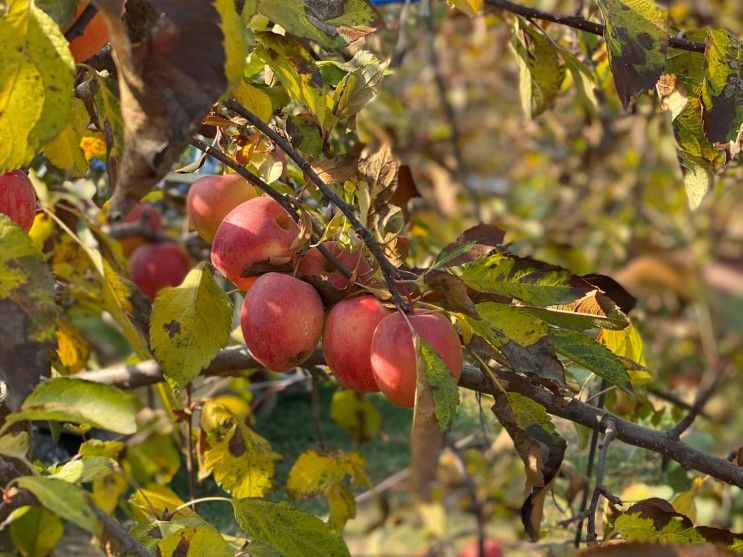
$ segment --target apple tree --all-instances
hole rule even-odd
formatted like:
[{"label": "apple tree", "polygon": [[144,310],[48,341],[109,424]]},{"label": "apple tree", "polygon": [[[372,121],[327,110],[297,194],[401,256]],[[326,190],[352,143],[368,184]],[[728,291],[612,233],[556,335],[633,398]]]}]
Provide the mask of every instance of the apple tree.
[{"label": "apple tree", "polygon": [[[419,530],[401,550],[383,547],[374,554],[467,555],[605,555],[722,555],[743,550],[742,452],[722,435],[706,445],[693,436],[698,419],[713,419],[708,403],[741,364],[740,325],[723,331],[686,274],[674,282],[681,309],[697,315],[698,333],[685,352],[700,374],[689,397],[675,396],[660,369],[677,355],[662,326],[670,317],[649,311],[644,291],[627,286],[640,275],[663,280],[678,269],[641,261],[618,280],[605,272],[615,253],[628,253],[629,235],[644,228],[646,240],[673,221],[680,235],[706,218],[740,212],[738,167],[743,121],[743,52],[735,28],[736,7],[720,7],[732,30],[694,12],[641,0],[512,3],[508,0],[372,3],[365,0],[92,0],[6,0],[0,3],[0,373],[2,385],[0,544],[7,554],[45,556],[80,535],[113,555],[341,556],[369,550],[358,538]],[[386,480],[373,470],[371,442],[382,448],[392,429],[380,407],[405,419],[405,467]],[[265,430],[281,413],[287,438],[309,425],[315,438],[294,452],[279,449]],[[631,447],[635,477],[652,464],[641,490],[616,472],[617,445]],[[312,411],[308,419],[288,413],[281,395],[298,387]],[[362,536],[350,530],[368,500],[380,515]],[[456,88],[463,76],[489,83],[472,94]],[[630,196],[617,195],[627,175],[635,180]],[[206,509],[230,507],[228,524]],[[514,180],[504,191],[493,177],[499,173]],[[327,436],[329,429],[344,430],[347,444]],[[469,103],[479,109],[475,124],[465,120]],[[481,420],[463,432],[463,415]],[[390,504],[390,485],[403,493]],[[600,194],[612,202],[591,205]]]}]

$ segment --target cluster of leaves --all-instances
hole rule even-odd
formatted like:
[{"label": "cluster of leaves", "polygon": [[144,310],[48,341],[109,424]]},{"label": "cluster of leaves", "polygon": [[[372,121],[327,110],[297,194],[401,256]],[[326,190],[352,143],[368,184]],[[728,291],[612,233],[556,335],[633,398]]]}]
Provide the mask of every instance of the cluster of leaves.
[{"label": "cluster of leaves", "polygon": [[[23,553],[45,554],[62,535],[61,519],[99,537],[110,537],[109,520],[124,516],[132,521],[131,536],[147,550],[163,555],[234,554],[245,549],[257,555],[348,555],[341,533],[356,511],[352,488],[372,485],[360,453],[309,449],[299,456],[290,471],[285,490],[294,501],[321,495],[329,507],[327,522],[288,503],[271,501],[279,455],[255,429],[246,390],[236,397],[192,396],[210,362],[231,342],[235,300],[206,262],[197,263],[180,286],[163,290],[152,304],[125,278],[127,261],[101,222],[124,214],[162,178],[178,182],[170,173],[196,132],[283,194],[297,196],[304,222],[321,222],[324,235],[362,246],[358,231],[338,207],[329,206],[298,166],[286,164],[286,155],[220,102],[230,95],[265,122],[273,121],[383,247],[386,256],[407,273],[400,283],[412,303],[447,313],[457,324],[472,361],[494,386],[494,411],[526,466],[526,484],[522,515],[527,533],[538,539],[544,502],[563,463],[567,445],[544,408],[493,372],[499,366],[560,396],[572,397],[589,373],[632,396],[650,376],[643,366],[642,343],[627,316],[626,293],[596,275],[585,276],[509,251],[502,231],[490,225],[474,226],[432,258],[411,258],[408,200],[417,194],[413,181],[387,145],[368,149],[354,133],[358,114],[378,95],[387,67],[371,51],[355,48],[345,59],[335,53],[371,33],[379,15],[365,0],[341,3],[247,0],[238,14],[233,2],[144,2],[164,17],[135,42],[116,1],[95,2],[109,22],[117,75],[82,65],[75,67],[57,21],[31,1],[10,0],[1,16],[0,46],[11,55],[0,71],[0,172],[31,164],[43,211],[29,235],[0,215],[0,308],[0,370],[8,390],[0,450],[18,469],[5,488],[7,506],[29,494],[33,500],[6,516],[14,545]],[[668,55],[668,30],[652,2],[598,2],[606,21],[608,60],[622,104],[653,87],[665,71],[661,94],[673,114],[680,159],[687,170],[687,187],[697,203],[719,167],[735,152],[743,117],[738,111],[738,43],[725,31],[709,31],[706,52]],[[418,385],[411,439],[411,464],[416,490],[429,496],[439,456],[460,404],[459,390],[443,362],[427,343],[417,338]],[[589,106],[593,101],[592,70],[531,21],[515,17],[511,46],[520,65],[523,108],[533,118],[550,108],[568,72]],[[157,385],[163,409],[153,410],[122,389],[73,377],[105,358],[81,323],[93,318],[124,344],[131,363],[154,360],[168,382]],[[218,531],[168,486],[180,467],[180,450],[198,461],[197,479],[212,478],[231,498],[241,535],[232,537]],[[609,531],[628,539],[700,542],[712,540],[739,548],[739,538],[692,527],[687,517],[660,517],[634,507],[610,521]],[[108,432],[82,442],[74,458],[60,465],[28,460],[32,439],[17,423],[49,424],[53,434]],[[334,401],[333,415],[362,441],[379,429],[368,399],[342,392]],[[179,166],[185,176],[207,162],[200,158]],[[483,4],[469,1],[458,4],[476,14]],[[87,176],[94,189],[64,178]],[[161,191],[149,195],[166,206],[169,198]],[[393,293],[376,287],[372,292],[387,301]],[[653,534],[637,533],[653,519]],[[105,162],[102,170],[88,163],[96,158]]]}]

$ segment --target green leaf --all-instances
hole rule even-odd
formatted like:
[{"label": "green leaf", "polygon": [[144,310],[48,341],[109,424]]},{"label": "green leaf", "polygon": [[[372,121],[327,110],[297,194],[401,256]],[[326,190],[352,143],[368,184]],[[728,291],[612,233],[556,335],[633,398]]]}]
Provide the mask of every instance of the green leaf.
[{"label": "green leaf", "polygon": [[514,418],[515,424],[521,429],[526,431],[533,426],[537,426],[542,430],[548,433],[555,439],[559,439],[559,435],[553,422],[542,405],[521,394],[514,392],[506,393]]},{"label": "green leaf", "polygon": [[28,0],[8,0],[5,4],[0,21],[0,51],[4,53],[0,67],[0,173],[15,169],[28,163],[39,150],[58,135],[69,119],[72,98],[74,62],[64,37],[54,20]]},{"label": "green leaf", "polygon": [[321,0],[283,0],[279,2],[272,0],[257,0],[257,10],[272,21],[282,26],[288,33],[320,45],[330,50],[341,49],[351,41],[360,38],[374,30],[372,26],[377,18],[372,6],[365,0],[347,0],[343,2],[329,2]]},{"label": "green leaf", "polygon": [[612,384],[621,387],[629,393],[633,394],[629,375],[621,361],[606,347],[594,339],[578,332],[567,330],[560,330],[554,329],[550,334],[557,352],[570,360],[604,378]]},{"label": "green leaf", "polygon": [[684,151],[679,150],[677,154],[684,179],[684,186],[686,191],[689,207],[693,210],[699,208],[704,199],[714,186],[715,169],[711,163],[703,158],[694,156]]},{"label": "green leaf", "polygon": [[166,377],[173,383],[179,386],[187,385],[214,357],[229,339],[232,311],[230,300],[227,295],[216,282],[206,264],[202,262],[190,271],[179,287],[166,287],[158,293],[153,306],[150,324],[150,340],[155,358],[161,366]]},{"label": "green leaf", "polygon": [[212,526],[206,523],[194,525],[187,525],[167,535],[157,543],[157,556],[162,557],[199,557],[208,555],[212,557],[232,557],[235,553],[219,532]]},{"label": "green leaf", "polygon": [[655,4],[653,0],[597,0],[605,23],[604,37],[607,45],[610,65],[618,95],[624,107],[627,108],[632,98],[644,93],[654,87],[665,67],[665,59],[668,48],[668,28],[664,14]]},{"label": "green leaf", "polygon": [[72,483],[87,483],[104,477],[112,473],[116,464],[115,460],[102,456],[94,456],[68,462],[56,470],[49,477],[60,479]]},{"label": "green leaf", "polygon": [[81,177],[89,167],[80,145],[81,140],[86,131],[90,118],[84,105],[80,99],[74,98],[72,101],[70,118],[66,125],[52,142],[48,143],[44,148],[44,153],[56,167],[75,177]]},{"label": "green leaf", "polygon": [[275,461],[281,459],[281,455],[272,451],[269,442],[249,428],[226,408],[215,401],[207,401],[202,411],[201,422],[202,430],[199,449],[199,478],[203,479],[213,472],[216,483],[235,498],[263,496],[271,487],[275,469]]},{"label": "green leaf", "polygon": [[315,516],[295,508],[284,502],[278,503],[257,499],[234,500],[235,516],[240,527],[252,540],[247,549],[253,554],[256,545],[255,554],[264,555],[271,551],[283,557],[305,557],[319,555],[326,557],[351,557],[341,535]]},{"label": "green leaf", "polygon": [[521,18],[516,19],[510,43],[511,50],[515,54],[520,72],[520,92],[522,108],[528,118],[535,118],[553,106],[555,98],[564,79],[564,68],[560,63],[557,52],[554,45],[541,29],[527,23]]},{"label": "green leaf", "polygon": [[95,383],[73,378],[61,377],[43,382],[25,399],[20,411],[10,414],[7,418],[8,424],[26,420],[41,420],[66,422],[76,424],[88,424],[95,427],[126,435],[135,433],[137,428],[135,418],[142,404],[132,395],[109,385]]},{"label": "green leaf", "polygon": [[713,143],[725,143],[738,140],[743,122],[743,49],[738,39],[727,30],[709,29],[707,37],[705,54],[706,60],[706,69],[701,98],[704,111],[703,116],[706,137]]},{"label": "green leaf", "polygon": [[247,52],[247,44],[240,15],[236,12],[236,3],[232,0],[214,0],[214,5],[219,14],[220,23],[223,39],[222,45],[225,55],[224,70],[228,88],[225,94],[228,94],[233,87],[242,81]]},{"label": "green leaf", "polygon": [[0,375],[8,386],[7,405],[12,409],[17,409],[25,396],[29,394],[41,377],[49,373],[49,352],[56,344],[55,325],[59,308],[54,301],[54,279],[39,249],[27,234],[4,214],[0,214],[0,313],[3,317],[0,321]]},{"label": "green leaf", "polygon": [[504,337],[523,346],[530,346],[548,334],[547,326],[541,321],[518,307],[492,302],[485,302],[476,305],[478,314],[482,317],[482,322],[472,319],[468,322],[475,329],[476,333],[497,346],[502,343]]},{"label": "green leaf", "polygon": [[141,486],[153,482],[164,485],[168,485],[180,468],[181,462],[181,455],[174,443],[171,435],[155,433],[151,435],[144,441],[128,447],[126,453],[126,462],[133,477]]},{"label": "green leaf", "polygon": [[348,72],[336,87],[332,96],[335,115],[341,119],[347,119],[354,116],[377,96],[381,87],[381,81],[388,63],[380,62],[372,53],[360,49],[346,65]]},{"label": "green leaf", "polygon": [[58,516],[41,507],[24,507],[22,514],[12,522],[9,527],[10,538],[14,546],[23,557],[45,557],[51,553],[61,538],[64,532],[64,525]]},{"label": "green leaf", "polygon": [[568,303],[579,298],[592,289],[589,285],[576,280],[570,272],[565,269],[530,259],[508,254],[499,253],[474,261],[464,267],[462,278],[467,285],[480,292],[497,294],[540,306],[548,306]]},{"label": "green leaf", "polygon": [[415,335],[417,378],[417,391],[421,386],[421,378],[424,382],[423,388],[430,389],[433,399],[436,419],[442,431],[448,431],[457,413],[459,406],[459,390],[455,379],[446,363],[421,336]]},{"label": "green leaf", "polygon": [[33,476],[26,476],[17,479],[16,482],[19,488],[27,490],[33,494],[39,502],[48,510],[88,532],[97,534],[99,530],[99,524],[97,516],[88,503],[87,494],[84,490],[76,485],[63,480],[49,477]]},{"label": "green leaf", "polygon": [[352,390],[339,390],[334,393],[331,401],[330,412],[331,419],[341,428],[351,435],[358,443],[370,440],[379,432],[381,425],[381,415],[369,398],[363,394]]},{"label": "green leaf", "polygon": [[273,70],[277,78],[285,88],[291,99],[304,106],[313,114],[319,126],[326,131],[335,125],[336,119],[332,114],[332,107],[328,93],[329,88],[322,76],[312,56],[299,42],[292,40],[288,37],[280,37],[272,33],[259,33],[257,37],[259,45],[254,54]]},{"label": "green leaf", "polygon": [[595,113],[598,106],[598,102],[594,90],[598,87],[596,83],[595,77],[589,67],[568,50],[560,47],[559,53],[565,64],[566,69],[570,72],[573,82],[581,100],[589,113]]}]

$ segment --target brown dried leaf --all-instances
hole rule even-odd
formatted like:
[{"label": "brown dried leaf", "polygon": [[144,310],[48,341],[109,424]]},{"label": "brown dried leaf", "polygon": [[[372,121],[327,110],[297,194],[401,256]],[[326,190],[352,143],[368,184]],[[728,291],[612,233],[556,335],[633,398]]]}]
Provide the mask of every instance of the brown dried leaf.
[{"label": "brown dried leaf", "polygon": [[445,271],[432,270],[424,275],[427,285],[435,292],[439,294],[442,298],[437,302],[444,308],[455,312],[459,312],[478,318],[477,310],[474,303],[470,298],[468,294],[468,288],[461,279]]},{"label": "brown dried leaf", "polygon": [[377,152],[360,161],[357,168],[357,173],[359,180],[366,182],[369,192],[369,202],[368,225],[373,228],[388,214],[398,185],[398,172],[401,165],[395,159],[388,144],[384,144]]},{"label": "brown dried leaf", "polygon": [[[461,265],[485,257],[494,249],[502,246],[505,235],[505,232],[496,226],[481,223],[465,231],[453,242],[444,248],[438,258],[441,261],[445,261],[442,266],[448,267]],[[446,258],[449,253],[452,257]]]}]

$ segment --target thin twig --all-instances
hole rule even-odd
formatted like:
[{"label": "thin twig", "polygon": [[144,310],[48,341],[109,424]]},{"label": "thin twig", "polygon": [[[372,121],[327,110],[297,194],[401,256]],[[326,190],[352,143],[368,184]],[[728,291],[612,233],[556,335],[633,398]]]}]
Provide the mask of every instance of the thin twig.
[{"label": "thin twig", "polygon": [[593,543],[597,540],[596,523],[596,517],[599,500],[604,490],[603,482],[609,446],[616,436],[616,427],[613,419],[604,419],[604,437],[599,456],[596,473],[595,487],[592,496],[590,505],[588,509],[587,528],[587,541],[589,544]]},{"label": "thin twig", "polygon": [[485,555],[485,550],[484,546],[485,540],[485,520],[482,502],[477,492],[477,487],[472,477],[467,471],[466,464],[459,448],[447,435],[445,438],[446,444],[462,469],[464,485],[472,501],[471,507],[476,520],[478,547],[478,555]]},{"label": "thin twig", "polygon": [[706,381],[699,388],[694,402],[688,412],[673,428],[668,431],[668,436],[674,439],[678,439],[693,423],[700,414],[706,404],[715,392],[727,368],[726,362],[720,361],[711,372],[705,375]]},{"label": "thin twig", "polygon": [[[186,432],[187,436],[186,443],[186,467],[188,478],[189,492],[191,500],[195,501],[197,498],[196,479],[194,465],[193,429],[193,416],[192,393],[192,384],[188,383],[186,391],[187,398],[186,403],[186,413],[187,417],[186,426]],[[191,508],[195,512],[197,512],[196,503],[194,502]]]},{"label": "thin twig", "polygon": [[[654,387],[650,387],[646,390],[649,394],[661,400],[668,402],[677,407],[688,411],[692,409],[693,405],[679,398],[672,393]],[[698,416],[708,419],[711,417],[702,409],[700,409]]]},{"label": "thin twig", "polygon": [[[484,0],[487,4],[524,17],[548,21],[563,25],[587,32],[596,35],[603,36],[605,32],[605,26],[599,23],[588,20],[579,15],[572,15],[568,16],[555,14],[532,8],[525,7],[506,0]],[[678,37],[669,37],[669,46],[677,49],[703,53],[706,47],[705,43],[692,41]]]},{"label": "thin twig", "polygon": [[441,71],[435,44],[436,32],[433,11],[433,0],[423,0],[420,12],[426,23],[427,37],[427,46],[429,58],[429,63],[432,69],[435,83],[440,103],[443,109],[451,131],[451,144],[455,160],[456,168],[455,173],[472,206],[473,214],[481,222],[481,207],[476,192],[472,189],[467,174],[463,154],[461,148],[461,132],[456,114],[447,94],[447,87]]},{"label": "thin twig", "polygon": [[280,147],[299,167],[310,179],[330,202],[337,207],[348,220],[356,233],[366,245],[373,257],[377,260],[395,305],[406,312],[410,308],[399,293],[395,280],[398,275],[398,270],[385,255],[381,246],[374,237],[371,231],[362,225],[355,214],[354,209],[344,201],[331,189],[324,182],[306,159],[288,141],[236,100],[232,99],[225,103],[226,107],[245,119]]},{"label": "thin twig", "polygon": [[[586,488],[583,492],[578,515],[582,517],[578,519],[574,540],[574,544],[576,548],[580,546],[582,540],[583,524],[583,519],[587,516],[588,502],[588,491]],[[595,462],[599,431],[598,429],[594,429],[592,433],[586,470],[586,478],[590,481],[592,475]],[[604,405],[606,393],[606,380],[602,378],[599,389],[600,394],[596,406],[597,408],[602,409]]]}]

